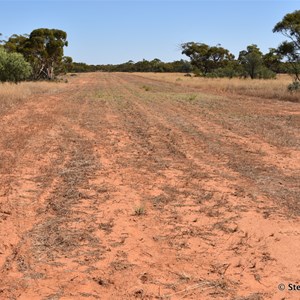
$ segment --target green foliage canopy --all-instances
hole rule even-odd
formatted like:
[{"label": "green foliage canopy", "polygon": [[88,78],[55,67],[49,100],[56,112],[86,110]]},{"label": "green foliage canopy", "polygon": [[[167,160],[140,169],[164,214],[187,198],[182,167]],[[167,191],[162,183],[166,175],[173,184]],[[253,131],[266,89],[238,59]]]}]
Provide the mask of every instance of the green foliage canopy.
[{"label": "green foliage canopy", "polygon": [[300,10],[297,10],[292,13],[286,14],[282,20],[283,21],[278,22],[273,29],[273,32],[280,32],[287,37],[292,40],[292,41],[298,49],[299,51],[300,47]]},{"label": "green foliage canopy", "polygon": [[17,83],[23,80],[25,80],[31,75],[32,69],[29,63],[25,61],[24,57],[19,53],[9,53],[2,47],[0,47],[0,81],[3,82],[8,81]]},{"label": "green foliage canopy", "polygon": [[245,72],[245,75],[248,75],[253,79],[258,77],[258,73],[263,64],[263,55],[259,48],[254,44],[247,46],[247,50],[240,51],[238,59],[243,67]]},{"label": "green foliage canopy", "polygon": [[14,34],[7,40],[9,41],[3,41],[5,42],[4,47],[8,52],[14,52],[23,53],[24,47],[25,42],[27,41],[29,36],[27,35],[20,35]]},{"label": "green foliage canopy", "polygon": [[205,76],[216,69],[226,66],[228,62],[234,60],[234,55],[232,54],[226,49],[220,46],[210,46],[206,44],[202,43],[189,42],[181,45],[182,50],[182,54],[186,55],[190,58],[192,66],[194,66]]},{"label": "green foliage canopy", "polygon": [[289,63],[291,68],[290,67],[291,72],[295,75],[295,80],[300,81],[300,10],[297,10],[292,13],[285,15],[281,21],[277,23],[273,29],[273,32],[281,32],[284,36],[288,37],[290,41],[285,41],[280,44],[278,48],[278,53],[286,57]]},{"label": "green foliage canopy", "polygon": [[34,75],[35,79],[42,77],[49,79],[53,79],[55,74],[55,68],[59,68],[62,63],[63,53],[63,47],[68,45],[66,32],[56,29],[52,29],[43,28],[32,31],[29,37],[24,46],[24,52],[25,56],[31,63],[34,67]]},{"label": "green foliage canopy", "polygon": [[275,48],[270,48],[268,53],[264,54],[263,57],[263,61],[265,66],[272,71],[276,73],[278,73],[283,72],[282,67],[282,63],[281,61],[283,57],[282,56]]},{"label": "green foliage canopy", "polygon": [[32,31],[30,35],[12,35],[4,44],[5,49],[9,52],[15,52],[23,54],[26,60],[31,64],[33,71],[32,75],[33,79],[53,79],[55,75],[62,69],[63,59],[63,48],[68,45],[66,32],[56,29],[41,28]]}]

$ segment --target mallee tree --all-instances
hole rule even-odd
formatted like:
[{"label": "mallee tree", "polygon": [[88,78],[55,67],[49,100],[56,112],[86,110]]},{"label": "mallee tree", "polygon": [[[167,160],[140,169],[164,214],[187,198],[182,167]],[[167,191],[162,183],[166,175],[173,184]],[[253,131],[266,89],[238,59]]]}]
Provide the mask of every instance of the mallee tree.
[{"label": "mallee tree", "polygon": [[36,80],[41,79],[47,79],[52,80],[59,73],[62,68],[64,53],[64,47],[68,45],[66,32],[58,29],[53,29],[41,28],[32,31],[30,35],[13,35],[6,41],[4,41],[4,48],[9,52],[14,52],[21,53],[30,64],[32,68],[32,79]]},{"label": "mallee tree", "polygon": [[295,77],[295,81],[300,82],[300,10],[297,10],[292,13],[288,14],[283,17],[282,21],[278,22],[273,29],[273,32],[280,32],[289,39],[289,41],[285,41],[280,44],[278,48],[278,53],[286,57],[287,61],[291,67],[291,71]]},{"label": "mallee tree", "polygon": [[68,45],[66,32],[56,29],[52,29],[43,28],[32,31],[24,46],[24,54],[27,59],[33,67],[33,71],[34,79],[46,78],[47,79],[53,79],[55,75],[55,70],[61,66],[64,53],[63,48]]},{"label": "mallee tree", "polygon": [[210,73],[219,68],[225,67],[227,63],[234,60],[234,55],[232,54],[226,49],[218,45],[216,46],[210,46],[206,44],[202,43],[189,42],[181,45],[182,50],[182,54],[186,55],[191,59],[191,64],[195,67],[205,76]]},{"label": "mallee tree", "polygon": [[257,78],[261,67],[262,67],[263,63],[263,55],[259,48],[255,44],[247,46],[247,50],[240,51],[239,55],[238,60],[243,67],[245,72],[245,75],[249,75],[251,79]]}]

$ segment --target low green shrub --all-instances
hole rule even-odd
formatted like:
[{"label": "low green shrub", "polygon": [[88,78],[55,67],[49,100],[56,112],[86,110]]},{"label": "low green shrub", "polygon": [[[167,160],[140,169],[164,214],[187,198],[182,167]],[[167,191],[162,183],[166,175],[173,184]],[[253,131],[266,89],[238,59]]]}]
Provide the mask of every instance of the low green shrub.
[{"label": "low green shrub", "polygon": [[289,84],[287,88],[289,92],[299,92],[300,90],[300,82],[298,81],[294,81],[293,83]]}]

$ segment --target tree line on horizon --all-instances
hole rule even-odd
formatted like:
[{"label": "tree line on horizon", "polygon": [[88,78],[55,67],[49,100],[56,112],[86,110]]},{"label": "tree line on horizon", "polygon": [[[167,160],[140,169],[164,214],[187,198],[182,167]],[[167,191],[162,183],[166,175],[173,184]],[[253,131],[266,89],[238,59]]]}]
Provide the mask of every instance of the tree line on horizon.
[{"label": "tree line on horizon", "polygon": [[97,71],[110,72],[170,72],[189,73],[193,71],[193,67],[189,61],[183,59],[171,62],[164,62],[157,58],[150,61],[145,59],[135,62],[131,60],[127,62],[120,64],[109,64],[95,65],[91,65],[84,63],[77,63],[75,61],[68,71],[69,72],[93,72]]},{"label": "tree line on horizon", "polygon": [[181,45],[182,53],[189,57],[191,61],[183,60],[166,63],[156,59],[149,61],[144,59],[135,63],[132,60],[122,64],[112,65],[89,65],[82,63],[74,63],[71,67],[70,72],[91,72],[95,71],[118,72],[168,72],[193,73],[197,76],[208,77],[227,77],[231,78],[236,77],[250,77],[251,79],[260,78],[266,79],[273,78],[279,73],[289,73],[289,66],[287,62],[282,61],[282,55],[278,54],[275,49],[271,49],[267,54],[263,54],[256,45],[249,45],[246,50],[240,51],[238,59],[226,49],[219,45],[215,46],[210,46],[203,43],[188,42]]},{"label": "tree line on horizon", "polygon": [[290,73],[294,75],[294,83],[300,88],[300,9],[284,16],[282,20],[275,25],[273,33],[281,32],[288,40],[283,42],[276,48],[271,48],[268,53],[263,54],[257,45],[252,44],[240,52],[237,59],[231,52],[220,45],[210,46],[204,43],[192,42],[183,43],[181,47],[182,53],[188,57],[189,61],[183,59],[172,62],[163,62],[157,58],[150,61],[144,59],[137,62],[129,61],[122,64],[90,65],[83,63],[73,62],[72,58],[64,55],[64,47],[68,46],[67,33],[61,30],[42,28],[33,30],[29,35],[13,35],[6,40],[0,41],[0,81],[6,81],[19,82],[23,80],[53,80],[59,74],[70,72],[93,72],[97,71],[110,72],[172,72],[193,73],[197,76],[210,77],[227,77],[262,78],[266,79],[273,78],[279,73]]}]

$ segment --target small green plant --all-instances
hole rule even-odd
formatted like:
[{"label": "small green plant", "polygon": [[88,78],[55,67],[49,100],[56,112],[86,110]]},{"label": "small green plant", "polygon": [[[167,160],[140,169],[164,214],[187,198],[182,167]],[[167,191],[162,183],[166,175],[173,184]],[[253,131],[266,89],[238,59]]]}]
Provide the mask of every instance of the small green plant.
[{"label": "small green plant", "polygon": [[289,92],[299,92],[300,90],[300,82],[298,81],[294,81],[293,83],[289,84],[287,88]]},{"label": "small green plant", "polygon": [[190,281],[192,278],[192,276],[184,272],[180,272],[182,273],[178,273],[179,279],[185,281]]},{"label": "small green plant", "polygon": [[193,94],[192,96],[191,94],[188,98],[188,100],[192,102],[193,101],[195,100],[197,96]]},{"label": "small green plant", "polygon": [[146,214],[146,210],[144,206],[143,205],[139,205],[141,206],[136,207],[134,211],[134,215],[139,216],[145,215]]},{"label": "small green plant", "polygon": [[150,87],[145,85],[142,87],[145,91],[150,91]]}]

